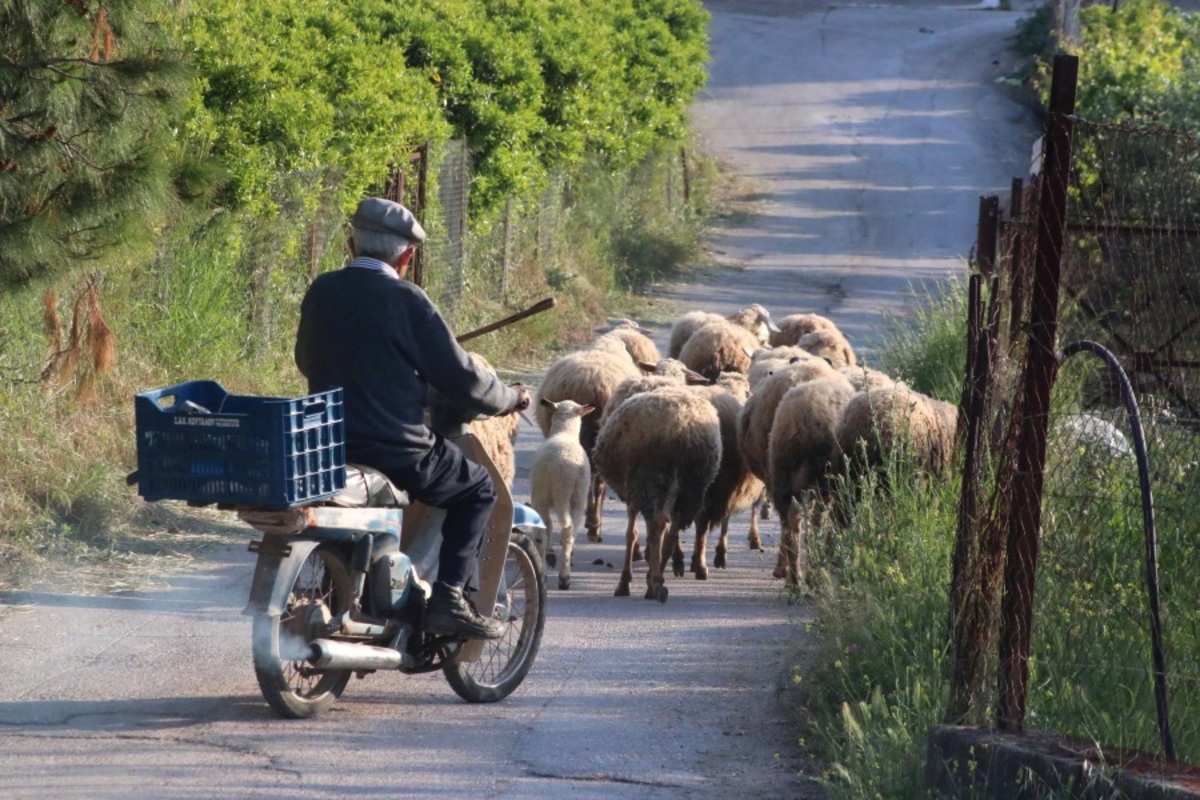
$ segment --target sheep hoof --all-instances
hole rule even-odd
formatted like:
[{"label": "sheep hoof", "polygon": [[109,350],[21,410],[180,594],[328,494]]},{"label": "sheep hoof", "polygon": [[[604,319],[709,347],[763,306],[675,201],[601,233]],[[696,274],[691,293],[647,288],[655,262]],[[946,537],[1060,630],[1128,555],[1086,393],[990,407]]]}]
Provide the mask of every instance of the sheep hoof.
[{"label": "sheep hoof", "polygon": [[618,586],[613,595],[617,597],[625,597],[630,596],[630,588],[628,583],[622,581]]},{"label": "sheep hoof", "polygon": [[685,573],[683,558],[672,558],[672,564],[673,572],[676,577],[683,577]]},{"label": "sheep hoof", "polygon": [[664,585],[659,585],[655,590],[653,599],[657,600],[661,603],[666,604],[668,597],[668,588]]},{"label": "sheep hoof", "polygon": [[641,548],[640,543],[635,543],[633,550],[632,559],[634,561],[641,561],[643,557],[642,549]]},{"label": "sheep hoof", "polygon": [[714,567],[717,568],[723,569],[727,568],[726,553],[723,549],[718,549],[714,558]]},{"label": "sheep hoof", "polygon": [[774,578],[780,579],[785,578],[787,573],[786,568],[780,566],[776,566],[772,573]]},{"label": "sheep hoof", "polygon": [[763,550],[763,546],[760,539],[756,537],[748,539],[748,545],[750,550],[759,551]]},{"label": "sheep hoof", "polygon": [[695,570],[695,578],[698,580],[707,580],[708,576],[708,568],[702,565]]},{"label": "sheep hoof", "polygon": [[558,587],[561,590],[569,590],[570,586],[570,577],[559,576]]},{"label": "sheep hoof", "polygon": [[602,543],[602,537],[599,531],[587,530],[587,538],[590,543]]},{"label": "sheep hoof", "polygon": [[544,561],[547,567],[552,568],[557,565],[557,557],[555,553],[551,551],[546,553]]},{"label": "sheep hoof", "polygon": [[764,504],[761,509],[760,514],[760,520],[771,520],[771,508],[770,504]]}]

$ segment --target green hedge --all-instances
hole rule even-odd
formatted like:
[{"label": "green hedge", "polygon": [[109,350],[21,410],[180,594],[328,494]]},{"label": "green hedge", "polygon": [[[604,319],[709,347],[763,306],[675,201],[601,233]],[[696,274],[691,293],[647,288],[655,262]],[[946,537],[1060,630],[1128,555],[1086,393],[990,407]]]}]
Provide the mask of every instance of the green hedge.
[{"label": "green hedge", "polygon": [[635,164],[663,139],[681,136],[687,105],[704,81],[707,15],[696,0],[427,0],[401,4],[372,0],[316,6],[298,0],[216,0],[194,8],[179,32],[198,71],[182,143],[193,160],[215,159],[227,170],[228,182],[221,196],[226,205],[271,210],[270,185],[278,174],[336,166],[345,173],[339,190],[344,207],[382,181],[391,162],[401,159],[419,142],[465,137],[476,151],[475,207],[486,210],[508,194],[538,188],[550,172],[571,167],[596,154]]}]

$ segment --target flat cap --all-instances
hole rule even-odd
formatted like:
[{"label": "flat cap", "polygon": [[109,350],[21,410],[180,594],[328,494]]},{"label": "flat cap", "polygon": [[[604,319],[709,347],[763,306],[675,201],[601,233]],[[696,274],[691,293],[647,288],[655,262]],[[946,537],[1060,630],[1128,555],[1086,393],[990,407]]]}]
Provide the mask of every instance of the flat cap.
[{"label": "flat cap", "polygon": [[351,225],[359,230],[393,234],[417,243],[423,242],[426,237],[426,232],[410,211],[401,204],[382,198],[374,197],[365,199],[360,202],[351,218]]}]

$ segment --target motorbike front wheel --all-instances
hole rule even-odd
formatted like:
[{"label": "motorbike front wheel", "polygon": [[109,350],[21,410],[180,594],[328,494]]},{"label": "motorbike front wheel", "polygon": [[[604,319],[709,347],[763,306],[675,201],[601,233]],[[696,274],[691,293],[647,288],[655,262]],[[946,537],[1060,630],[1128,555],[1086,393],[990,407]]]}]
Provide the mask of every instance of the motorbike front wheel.
[{"label": "motorbike front wheel", "polygon": [[283,613],[278,617],[260,613],[253,618],[253,655],[255,672],[262,694],[272,709],[283,717],[296,719],[316,716],[333,705],[344,690],[351,676],[350,670],[316,671],[307,661],[310,641],[324,636],[330,621],[350,609],[353,586],[348,566],[339,551],[320,545],[309,554],[292,584]]},{"label": "motorbike front wheel", "polygon": [[504,577],[493,615],[508,625],[505,634],[501,639],[484,641],[481,657],[473,662],[446,661],[443,671],[454,692],[465,701],[475,703],[494,702],[504,699],[518,687],[532,666],[541,642],[545,620],[546,585],[542,560],[534,544],[522,534],[514,532],[509,544],[504,565]]}]

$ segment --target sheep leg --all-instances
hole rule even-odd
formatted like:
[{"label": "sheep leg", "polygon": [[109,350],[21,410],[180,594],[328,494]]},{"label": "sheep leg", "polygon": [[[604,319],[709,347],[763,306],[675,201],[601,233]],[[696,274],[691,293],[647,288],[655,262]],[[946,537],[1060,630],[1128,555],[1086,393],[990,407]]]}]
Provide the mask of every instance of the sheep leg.
[{"label": "sheep leg", "polygon": [[691,569],[697,580],[706,580],[708,576],[707,557],[706,549],[707,545],[707,536],[711,523],[706,519],[698,519],[696,523],[696,539],[691,564]]},{"label": "sheep leg", "polygon": [[[722,520],[721,531],[714,559],[714,567],[723,569],[727,568],[728,538],[729,525],[730,515],[726,514]],[[754,517],[752,513],[752,526]],[[699,536],[698,538],[698,548],[699,546]]]},{"label": "sheep leg", "polygon": [[586,529],[589,542],[598,543],[602,541],[601,532],[601,516],[606,487],[605,481],[595,471],[592,476],[591,489],[588,497]]},{"label": "sheep leg", "polygon": [[662,547],[662,561],[660,569],[665,572],[668,561],[671,563],[673,572],[676,577],[682,577],[684,573],[684,554],[681,542],[681,532],[672,527],[666,535]]},{"label": "sheep leg", "polygon": [[570,569],[576,530],[573,520],[567,519],[561,527],[560,539],[561,551],[561,559],[558,565],[559,581],[559,590],[566,590],[570,589]]},{"label": "sheep leg", "polygon": [[799,589],[799,561],[804,521],[804,509],[797,500],[793,499],[787,513],[781,514],[782,529],[781,533],[780,556],[784,574],[775,576],[784,578],[788,589]]},{"label": "sheep leg", "polygon": [[786,578],[788,572],[789,552],[793,545],[789,528],[789,522],[791,515],[783,512],[780,516],[780,542],[777,555],[777,561],[773,571],[773,577],[780,579]]},{"label": "sheep leg", "polygon": [[[748,545],[750,550],[763,550],[759,529],[759,514],[756,507],[751,507],[750,524],[748,536]],[[726,536],[722,535],[722,541],[724,542]],[[716,566],[724,566],[724,564],[720,564]]]},{"label": "sheep leg", "polygon": [[636,509],[627,506],[628,521],[626,535],[625,560],[619,583],[614,595],[620,597],[629,596],[632,577],[633,547],[636,542]]},{"label": "sheep leg", "polygon": [[660,591],[665,589],[662,565],[662,556],[664,540],[668,540],[672,534],[677,536],[677,530],[668,535],[666,530],[669,522],[668,518],[660,514],[647,524],[647,534],[646,557],[648,567],[647,576],[647,588],[644,599],[661,599]]}]

